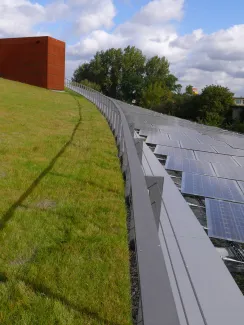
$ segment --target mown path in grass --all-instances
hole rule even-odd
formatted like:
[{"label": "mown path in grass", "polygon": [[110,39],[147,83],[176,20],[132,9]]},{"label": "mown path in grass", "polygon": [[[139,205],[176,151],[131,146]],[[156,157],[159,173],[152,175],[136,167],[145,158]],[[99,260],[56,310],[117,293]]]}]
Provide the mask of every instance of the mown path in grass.
[{"label": "mown path in grass", "polygon": [[131,324],[129,265],[127,242],[126,215],[124,200],[124,187],[114,140],[105,120],[94,106],[83,98],[70,92],[56,93],[35,87],[0,79],[0,263],[0,324],[46,324],[92,324],[116,325]]}]

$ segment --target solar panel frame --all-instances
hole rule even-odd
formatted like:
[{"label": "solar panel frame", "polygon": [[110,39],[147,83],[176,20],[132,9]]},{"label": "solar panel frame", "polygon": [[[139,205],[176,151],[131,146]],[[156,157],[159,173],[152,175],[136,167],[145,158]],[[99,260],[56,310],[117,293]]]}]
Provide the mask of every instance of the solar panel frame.
[{"label": "solar panel frame", "polygon": [[203,175],[183,172],[182,177],[181,191],[182,193],[196,196],[220,199],[235,202],[244,202],[244,194],[241,190],[237,182],[233,180]]},{"label": "solar panel frame", "polygon": [[217,238],[243,243],[244,241],[244,204],[230,202],[219,200],[209,199],[205,199],[206,213],[207,218],[208,234],[211,237]]},{"label": "solar panel frame", "polygon": [[168,156],[166,161],[165,168],[171,170],[200,174],[205,175],[216,176],[215,172],[210,163],[206,162],[202,162],[197,160],[184,158],[176,156]]}]

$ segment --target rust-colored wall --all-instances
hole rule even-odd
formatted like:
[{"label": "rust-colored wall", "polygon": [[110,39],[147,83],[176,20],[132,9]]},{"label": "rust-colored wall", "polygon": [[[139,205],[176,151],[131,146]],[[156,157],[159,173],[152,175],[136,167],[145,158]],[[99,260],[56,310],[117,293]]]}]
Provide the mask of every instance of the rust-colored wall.
[{"label": "rust-colored wall", "polygon": [[47,71],[47,88],[50,89],[62,90],[64,89],[65,67],[65,43],[63,42],[49,37],[48,40],[48,50]]},{"label": "rust-colored wall", "polygon": [[22,82],[50,89],[63,90],[64,88],[65,52],[65,43],[54,39],[50,37],[28,37],[26,38],[18,38],[0,39],[0,77],[8,79]]}]

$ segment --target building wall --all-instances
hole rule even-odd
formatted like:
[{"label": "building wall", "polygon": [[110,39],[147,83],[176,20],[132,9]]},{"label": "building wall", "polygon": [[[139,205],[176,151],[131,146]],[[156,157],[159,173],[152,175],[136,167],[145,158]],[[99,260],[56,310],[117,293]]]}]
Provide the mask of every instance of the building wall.
[{"label": "building wall", "polygon": [[65,67],[65,43],[61,41],[49,37],[48,40],[48,50],[47,71],[47,88],[49,89],[62,90],[64,89]]},{"label": "building wall", "polygon": [[244,107],[238,106],[240,107],[236,106],[233,106],[232,109],[232,117],[235,121],[235,119],[240,119],[243,111],[244,109]]},{"label": "building wall", "polygon": [[0,76],[7,79],[18,81],[42,87],[47,87],[47,44],[48,40],[47,37],[33,37],[29,38],[20,38],[0,39]]},{"label": "building wall", "polygon": [[0,39],[0,77],[50,89],[63,90],[64,88],[65,53],[65,43],[49,37],[29,37],[25,38],[18,38]]},{"label": "building wall", "polygon": [[236,106],[244,106],[244,98],[242,97],[234,97],[234,101]]}]

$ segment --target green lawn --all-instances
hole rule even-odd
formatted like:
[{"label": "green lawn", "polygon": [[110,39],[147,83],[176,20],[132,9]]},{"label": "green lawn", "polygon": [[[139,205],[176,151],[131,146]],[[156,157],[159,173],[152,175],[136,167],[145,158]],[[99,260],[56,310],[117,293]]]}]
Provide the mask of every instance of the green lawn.
[{"label": "green lawn", "polygon": [[7,80],[0,79],[0,264],[0,324],[7,325],[75,324],[90,325],[100,324],[109,325],[131,324],[131,314],[129,268],[129,254],[127,244],[126,213],[124,198],[124,186],[114,139],[105,120],[93,104],[72,92],[58,93]]}]

